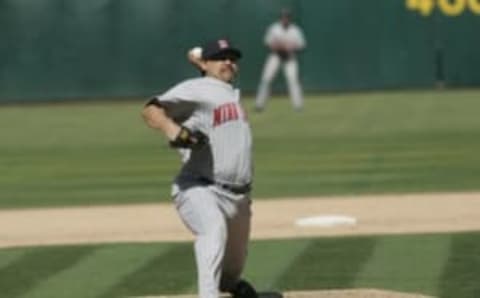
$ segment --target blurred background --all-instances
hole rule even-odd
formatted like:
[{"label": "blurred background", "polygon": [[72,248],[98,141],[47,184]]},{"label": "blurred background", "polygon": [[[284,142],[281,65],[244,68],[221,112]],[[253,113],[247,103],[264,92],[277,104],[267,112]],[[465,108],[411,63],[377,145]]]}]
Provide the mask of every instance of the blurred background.
[{"label": "blurred background", "polygon": [[[457,87],[471,87],[480,85],[480,43],[477,30],[480,26],[480,4],[474,0],[325,0],[319,1],[297,0],[211,0],[207,2],[199,0],[180,1],[170,0],[92,0],[76,1],[54,0],[0,0],[0,102],[55,100],[96,97],[120,97],[147,96],[196,73],[183,57],[189,48],[205,41],[223,36],[231,39],[245,52],[239,84],[245,92],[255,92],[266,53],[262,38],[267,26],[278,18],[281,8],[290,8],[294,19],[304,30],[308,45],[301,57],[301,76],[304,88],[308,92],[412,88]],[[276,83],[276,91],[283,91],[283,83]]]}]

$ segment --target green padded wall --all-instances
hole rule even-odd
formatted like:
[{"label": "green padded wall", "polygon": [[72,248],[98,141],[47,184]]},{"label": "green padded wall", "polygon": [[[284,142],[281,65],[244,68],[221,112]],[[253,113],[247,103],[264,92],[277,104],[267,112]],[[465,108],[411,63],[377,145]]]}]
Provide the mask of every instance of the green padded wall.
[{"label": "green padded wall", "polygon": [[430,34],[432,30],[432,23],[405,10],[402,1],[392,1],[364,0],[360,1],[340,0],[324,0],[320,1],[303,1],[301,20],[309,40],[309,46],[302,58],[304,81],[306,85],[315,86],[320,89],[364,89],[421,86],[431,86],[434,80],[433,40]]},{"label": "green padded wall", "polygon": [[[441,11],[438,2],[447,0],[258,0],[81,0],[0,0],[0,102],[30,100],[61,100],[73,98],[135,96],[148,96],[161,91],[178,81],[197,74],[185,59],[186,49],[207,39],[229,36],[245,53],[238,82],[245,92],[255,92],[267,52],[262,41],[266,27],[276,19],[281,8],[288,7],[293,11],[295,19],[304,29],[309,46],[300,57],[302,82],[306,91],[345,90],[433,87],[439,79],[447,86],[480,86],[480,40],[476,31],[480,24],[480,12],[469,10],[467,6],[459,13],[448,15]],[[285,89],[283,76],[279,75],[275,83],[276,90]],[[411,10],[412,3],[421,3],[425,9]],[[448,0],[453,1],[480,1],[476,0]]]}]

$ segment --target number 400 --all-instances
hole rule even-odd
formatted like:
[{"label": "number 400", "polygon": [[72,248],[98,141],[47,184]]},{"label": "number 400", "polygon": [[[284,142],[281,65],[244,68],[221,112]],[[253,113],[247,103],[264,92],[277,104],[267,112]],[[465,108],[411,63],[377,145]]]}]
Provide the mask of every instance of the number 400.
[{"label": "number 400", "polygon": [[417,10],[423,15],[427,16],[431,14],[436,5],[439,9],[443,13],[448,16],[457,16],[461,14],[465,11],[469,9],[474,14],[480,15],[480,0],[406,0],[406,5],[408,9],[413,10]]}]

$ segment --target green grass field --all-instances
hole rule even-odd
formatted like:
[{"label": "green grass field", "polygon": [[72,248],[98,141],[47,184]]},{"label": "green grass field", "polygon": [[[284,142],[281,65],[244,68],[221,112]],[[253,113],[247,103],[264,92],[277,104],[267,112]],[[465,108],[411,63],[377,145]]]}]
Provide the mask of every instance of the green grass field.
[{"label": "green grass field", "polygon": [[[307,196],[444,191],[480,191],[480,91],[441,91],[335,94],[307,97],[305,112],[293,113],[287,98],[274,98],[262,114],[249,113],[254,132],[256,169],[255,199],[292,196]],[[155,202],[169,200],[169,184],[178,167],[178,156],[167,147],[164,139],[144,126],[140,117],[142,100],[116,103],[112,102],[50,105],[0,106],[0,208],[14,208]],[[480,232],[450,234],[297,239],[253,242],[245,274],[262,290],[287,290],[372,287],[433,295],[443,298],[480,298],[480,285],[477,281],[480,274]],[[191,243],[149,243],[37,247],[0,249],[0,297],[47,298],[99,298],[195,292],[195,271]],[[251,111],[252,101],[246,100],[247,109]]]},{"label": "green grass field", "polygon": [[[245,275],[262,290],[336,289],[361,288],[377,288],[433,295],[446,298],[476,298],[480,292],[478,277],[480,273],[480,258],[478,252],[480,233],[457,234],[329,238],[294,240],[257,241],[252,243]],[[46,298],[101,298],[194,293],[197,285],[191,243],[152,243],[148,244],[134,244],[29,248],[0,250],[0,281],[1,297]]]},{"label": "green grass field", "polygon": [[[271,101],[265,113],[249,113],[255,137],[255,181],[254,196],[258,198],[286,196],[335,195],[373,193],[480,190],[480,101],[480,91],[432,91],[325,95],[308,98],[304,113],[293,112],[287,99],[279,98]],[[19,207],[133,203],[163,201],[169,201],[169,185],[179,166],[178,154],[169,149],[163,137],[145,127],[140,117],[142,99],[136,102],[47,105],[30,105],[0,107],[1,144],[0,149],[0,208]],[[246,100],[247,109],[251,110],[251,100]]]}]

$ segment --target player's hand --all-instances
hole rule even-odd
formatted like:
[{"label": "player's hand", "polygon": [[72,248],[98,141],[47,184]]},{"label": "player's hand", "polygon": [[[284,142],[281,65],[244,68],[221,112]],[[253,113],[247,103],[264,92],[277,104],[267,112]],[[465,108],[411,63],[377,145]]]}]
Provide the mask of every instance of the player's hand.
[{"label": "player's hand", "polygon": [[180,130],[175,139],[169,142],[170,146],[174,148],[183,148],[198,149],[202,147],[208,143],[208,137],[200,131],[191,132],[187,127],[181,126]]},{"label": "player's hand", "polygon": [[283,61],[289,60],[293,55],[293,52],[285,50],[277,50],[276,52],[280,59]]}]

